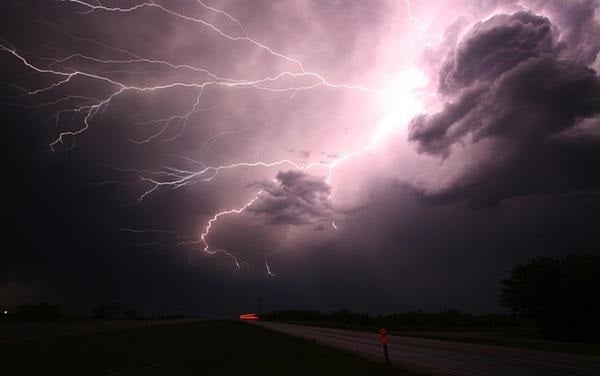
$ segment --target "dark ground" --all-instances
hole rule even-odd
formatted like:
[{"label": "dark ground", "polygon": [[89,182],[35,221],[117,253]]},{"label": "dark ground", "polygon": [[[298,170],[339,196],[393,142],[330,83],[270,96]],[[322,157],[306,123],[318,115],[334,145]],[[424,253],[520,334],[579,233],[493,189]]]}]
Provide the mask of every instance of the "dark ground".
[{"label": "dark ground", "polygon": [[[390,334],[418,338],[443,340],[447,341],[510,347],[567,353],[586,355],[600,356],[600,343],[570,342],[546,340],[540,337],[535,329],[518,327],[512,328],[485,328],[451,327],[420,328],[416,330],[410,327],[388,330]],[[347,325],[328,322],[317,322],[287,321],[290,323],[302,325],[370,332],[374,333],[378,331],[378,327],[365,327],[354,325]]]},{"label": "dark ground", "polygon": [[[546,340],[540,337],[536,330],[529,328],[471,328],[467,327],[423,328],[418,329],[407,327],[388,330],[390,334],[417,338],[432,339],[455,342],[490,345],[567,353],[586,355],[600,356],[600,343],[572,342]],[[375,333],[379,330],[377,326],[367,327],[353,325],[347,325],[327,322],[280,321],[295,324],[338,329],[342,329]]]},{"label": "dark ground", "polygon": [[331,314],[325,314],[313,311],[290,310],[269,313],[264,316],[265,321],[269,321],[338,329],[343,329],[376,333],[382,326],[386,328],[390,334],[412,337],[478,344],[482,344],[586,355],[600,356],[600,342],[582,342],[550,340],[543,338],[534,321],[505,315],[492,314],[484,315],[475,315],[452,311],[436,313],[410,312],[376,317],[344,311],[335,312]]},{"label": "dark ground", "polygon": [[[418,372],[425,372],[436,375],[489,376],[513,376],[517,375],[538,376],[595,376],[600,375],[600,357],[497,346],[426,339],[394,335],[389,335],[388,353],[391,364]],[[256,324],[272,330],[337,348],[376,360],[381,359],[381,345],[377,334],[373,332],[347,330],[281,323],[257,321]]]},{"label": "dark ground", "polygon": [[[12,341],[0,346],[0,364],[4,375],[216,375],[246,375],[250,374],[275,375],[386,375],[383,365],[334,349],[319,345],[309,341],[293,338],[251,325],[232,321],[203,321],[190,323],[134,328],[123,328],[101,333]],[[394,369],[390,374],[404,374]]]}]

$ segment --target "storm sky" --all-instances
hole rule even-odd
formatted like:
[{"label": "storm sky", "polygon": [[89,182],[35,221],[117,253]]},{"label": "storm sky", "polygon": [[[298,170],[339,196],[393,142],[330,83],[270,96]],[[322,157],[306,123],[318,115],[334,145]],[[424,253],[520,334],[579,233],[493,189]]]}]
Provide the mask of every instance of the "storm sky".
[{"label": "storm sky", "polygon": [[4,245],[0,255],[0,305],[49,301],[81,313],[104,301],[116,301],[149,314],[179,310],[192,314],[223,316],[254,309],[258,296],[263,296],[266,310],[293,308],[330,310],[343,308],[372,313],[455,308],[471,312],[499,311],[500,283],[512,266],[536,256],[600,252],[600,59],[600,2],[593,0],[555,1],[296,0],[152,1],[4,1],[0,7],[0,93],[3,119],[5,208]]}]

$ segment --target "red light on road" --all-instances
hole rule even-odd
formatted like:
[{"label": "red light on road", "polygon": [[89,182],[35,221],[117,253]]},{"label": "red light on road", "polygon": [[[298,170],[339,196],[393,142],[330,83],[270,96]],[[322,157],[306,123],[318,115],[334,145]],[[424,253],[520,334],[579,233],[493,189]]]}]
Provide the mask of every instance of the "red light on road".
[{"label": "red light on road", "polygon": [[241,314],[239,317],[240,320],[259,320],[259,316],[257,314],[253,313],[250,313],[246,314]]}]

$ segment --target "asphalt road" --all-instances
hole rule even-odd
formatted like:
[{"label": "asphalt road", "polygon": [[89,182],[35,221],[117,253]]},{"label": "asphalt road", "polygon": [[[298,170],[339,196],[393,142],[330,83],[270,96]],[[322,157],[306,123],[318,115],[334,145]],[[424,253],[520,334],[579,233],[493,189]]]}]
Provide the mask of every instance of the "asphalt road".
[{"label": "asphalt road", "polygon": [[[398,366],[430,374],[449,375],[476,375],[480,376],[521,375],[600,375],[600,357],[587,356],[514,348],[434,340],[400,336],[389,336],[388,349],[391,363]],[[272,330],[294,336],[314,340],[319,343],[335,347],[383,362],[383,350],[376,333],[364,332],[299,325],[258,321],[252,323]]]}]

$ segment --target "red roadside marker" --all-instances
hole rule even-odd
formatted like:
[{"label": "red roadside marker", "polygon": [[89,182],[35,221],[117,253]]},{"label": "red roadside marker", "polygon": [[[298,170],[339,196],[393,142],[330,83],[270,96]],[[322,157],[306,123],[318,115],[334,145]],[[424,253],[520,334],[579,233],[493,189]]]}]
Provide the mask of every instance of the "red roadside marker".
[{"label": "red roadside marker", "polygon": [[388,350],[387,346],[389,341],[388,336],[387,330],[383,327],[379,330],[379,339],[383,346],[386,367],[389,367],[389,361]]},{"label": "red roadside marker", "polygon": [[379,336],[380,340],[381,343],[387,345],[388,343],[388,338],[387,331],[386,329],[382,327],[379,332]]}]

